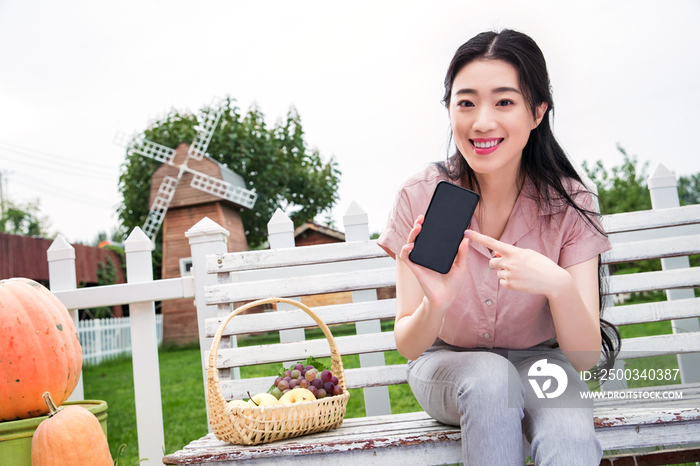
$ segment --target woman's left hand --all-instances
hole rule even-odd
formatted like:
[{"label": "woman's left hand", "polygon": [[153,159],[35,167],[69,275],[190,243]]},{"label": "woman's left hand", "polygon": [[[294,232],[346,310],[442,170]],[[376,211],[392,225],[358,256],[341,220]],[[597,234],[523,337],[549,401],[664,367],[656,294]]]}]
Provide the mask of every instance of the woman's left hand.
[{"label": "woman's left hand", "polygon": [[508,289],[535,294],[541,294],[551,298],[558,288],[572,278],[567,271],[547,257],[531,249],[525,249],[504,243],[474,231],[468,230],[466,234],[467,237],[495,252],[497,257],[490,259],[489,266],[497,270],[497,275],[500,280],[500,285]]}]

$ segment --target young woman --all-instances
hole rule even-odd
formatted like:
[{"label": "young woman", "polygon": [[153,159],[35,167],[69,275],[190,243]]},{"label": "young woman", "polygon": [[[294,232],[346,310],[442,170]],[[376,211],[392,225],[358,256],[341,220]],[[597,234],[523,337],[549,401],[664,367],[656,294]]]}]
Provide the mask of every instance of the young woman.
[{"label": "young woman", "polygon": [[[611,247],[597,217],[594,201],[552,133],[549,120],[553,105],[546,64],[542,52],[531,38],[517,31],[480,33],[458,49],[446,73],[444,98],[457,151],[453,156],[409,178],[400,189],[379,243],[397,262],[397,309],[395,335],[398,351],[408,359],[408,381],[419,403],[432,417],[444,423],[461,426],[464,463],[470,465],[515,465],[524,463],[522,433],[531,444],[536,465],[599,465],[602,452],[594,433],[592,404],[580,394],[589,390],[577,372],[596,366],[603,351],[606,366],[611,365],[619,348],[619,333],[600,318],[599,255]],[[450,271],[444,275],[412,263],[408,256],[421,227],[435,185],[443,179],[478,192],[482,197]],[[567,380],[547,383],[537,381],[537,370],[556,365]],[[566,387],[562,394],[548,399],[554,386]]]}]

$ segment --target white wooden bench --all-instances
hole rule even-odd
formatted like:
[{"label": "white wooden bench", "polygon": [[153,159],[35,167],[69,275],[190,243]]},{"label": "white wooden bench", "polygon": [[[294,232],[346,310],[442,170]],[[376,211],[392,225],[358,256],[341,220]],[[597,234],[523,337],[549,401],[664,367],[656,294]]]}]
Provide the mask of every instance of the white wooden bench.
[{"label": "white wooden bench", "polygon": [[[374,289],[395,285],[395,268],[391,259],[371,240],[324,245],[211,255],[207,257],[205,296],[196,296],[200,314],[214,315],[203,323],[207,338],[211,338],[233,303],[274,296],[293,297],[323,293]],[[337,464],[367,465],[378,464],[454,464],[462,461],[459,428],[441,424],[422,412],[347,418],[338,430],[263,445],[248,447],[219,442],[210,434],[165,457],[164,464],[258,465],[263,464],[290,465],[299,461],[298,455],[309,455]],[[597,400],[595,407],[595,431],[605,451],[700,443],[700,379],[674,387],[683,389],[683,400]],[[265,332],[292,331],[315,325],[301,310],[278,310],[274,314],[266,313],[236,316],[223,334],[234,339],[228,348],[219,349],[218,359],[223,391],[227,399],[247,398],[246,392],[267,391],[275,376],[241,380],[237,378],[237,367],[329,356],[326,340],[287,342],[259,347],[235,347],[236,335]],[[630,231],[651,231],[674,235],[667,239],[654,238],[638,241],[613,241],[613,250],[603,257],[608,264],[656,258],[666,258],[700,254],[700,205],[613,215],[603,218],[607,231],[619,237]],[[700,298],[691,297],[672,301],[616,307],[608,310],[605,317],[617,325],[680,319],[692,328],[700,313]],[[689,288],[700,287],[699,267],[610,277],[608,294]],[[700,331],[623,339],[623,354],[635,351],[635,356],[675,354],[698,358],[700,350]],[[321,307],[314,309],[328,325],[395,318],[395,298]],[[380,387],[406,383],[406,365],[391,365],[345,369],[348,388]],[[379,332],[336,337],[342,355],[376,353],[396,349],[393,332]],[[195,282],[203,280],[203,270],[196,270],[198,261],[194,246]],[[693,449],[673,458],[696,458],[699,450]]]}]

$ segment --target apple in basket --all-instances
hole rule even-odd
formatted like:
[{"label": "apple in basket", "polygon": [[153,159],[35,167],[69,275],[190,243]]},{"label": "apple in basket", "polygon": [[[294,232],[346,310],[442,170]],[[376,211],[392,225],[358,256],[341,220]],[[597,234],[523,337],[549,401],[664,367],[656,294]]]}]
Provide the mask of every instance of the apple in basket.
[{"label": "apple in basket", "polygon": [[290,404],[299,403],[307,401],[312,401],[317,399],[310,390],[303,388],[295,388],[282,395],[279,400],[279,404]]}]

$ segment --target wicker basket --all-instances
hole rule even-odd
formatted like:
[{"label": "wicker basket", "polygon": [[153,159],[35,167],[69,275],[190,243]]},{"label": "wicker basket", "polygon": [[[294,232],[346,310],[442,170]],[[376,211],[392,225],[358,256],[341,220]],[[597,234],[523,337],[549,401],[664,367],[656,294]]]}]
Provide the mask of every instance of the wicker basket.
[{"label": "wicker basket", "polygon": [[[252,302],[233,311],[221,324],[213,340],[207,369],[207,402],[209,413],[209,421],[218,440],[239,444],[255,445],[298,436],[325,431],[339,427],[342,423],[350,394],[347,389],[341,357],[334,339],[327,325],[307,306],[299,302],[282,298],[269,298]],[[216,366],[217,355],[220,341],[225,328],[232,318],[250,308],[263,304],[280,302],[294,305],[311,316],[321,329],[329,342],[332,366],[331,371],[338,379],[338,384],[344,389],[342,394],[321,399],[285,405],[251,406],[231,405],[227,403],[222,392]]]}]

